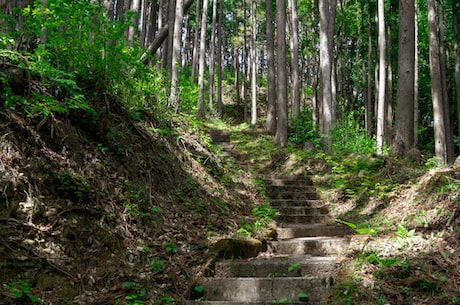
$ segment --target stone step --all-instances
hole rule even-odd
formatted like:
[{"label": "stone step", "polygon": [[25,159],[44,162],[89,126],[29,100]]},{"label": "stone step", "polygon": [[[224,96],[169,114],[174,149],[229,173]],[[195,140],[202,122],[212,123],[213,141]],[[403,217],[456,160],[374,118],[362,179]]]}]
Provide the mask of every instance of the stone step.
[{"label": "stone step", "polygon": [[186,305],[275,305],[279,304],[286,305],[324,305],[331,304],[326,301],[315,301],[311,302],[307,301],[287,302],[283,300],[279,302],[275,302],[271,301],[267,302],[243,302],[221,301],[212,301],[190,300],[185,302]]},{"label": "stone step", "polygon": [[298,215],[279,215],[274,218],[278,222],[276,223],[287,224],[308,224],[323,223],[323,224],[327,223],[330,219],[331,218],[327,215],[304,215],[306,216]]},{"label": "stone step", "polygon": [[306,185],[297,185],[277,186],[266,186],[266,192],[267,194],[280,193],[294,192],[295,193],[312,192],[316,192],[316,187],[312,185],[308,185],[304,184]]},{"label": "stone step", "polygon": [[228,131],[220,130],[211,130],[210,133],[211,138],[213,142],[214,143],[216,144],[224,142],[230,142],[230,134]]},{"label": "stone step", "polygon": [[282,214],[280,215],[301,216],[327,216],[329,212],[329,209],[325,206],[314,208],[302,206],[289,206],[285,207],[280,207],[276,209]]},{"label": "stone step", "polygon": [[227,260],[216,263],[215,277],[223,278],[226,277],[299,277],[312,276],[324,278],[328,277],[332,277],[335,270],[340,267],[340,262],[334,257],[314,257],[310,256],[290,257],[283,256],[279,257],[274,257],[266,259],[262,258],[258,259],[236,260]]},{"label": "stone step", "polygon": [[337,224],[279,224],[277,230],[276,228],[278,240],[297,238],[302,237],[327,236],[336,236],[341,237],[353,234],[353,230],[346,226],[341,224]]},{"label": "stone step", "polygon": [[318,196],[317,192],[312,190],[311,192],[307,191],[301,192],[279,192],[267,193],[268,196],[272,199],[279,200],[277,199],[292,200],[316,200],[320,199],[319,194]]},{"label": "stone step", "polygon": [[234,305],[234,302],[279,302],[284,301],[299,302],[299,294],[303,293],[308,295],[308,302],[322,301],[326,300],[331,293],[330,287],[332,280],[313,277],[285,277],[263,278],[250,278],[238,277],[236,278],[202,278],[196,283],[203,288],[202,300],[219,301],[231,301]]},{"label": "stone step", "polygon": [[299,185],[313,185],[313,182],[309,176],[302,176],[294,177],[288,176],[290,177],[266,177],[262,178],[266,186],[280,186]]},{"label": "stone step", "polygon": [[276,255],[288,255],[292,256],[309,255],[317,256],[338,255],[345,253],[348,247],[350,239],[349,237],[320,236],[319,236],[315,236],[311,237],[303,237],[269,242],[269,249]]},{"label": "stone step", "polygon": [[301,206],[311,208],[318,208],[325,207],[324,201],[317,199],[271,199],[270,201],[270,205],[275,208],[290,207],[299,207]]}]

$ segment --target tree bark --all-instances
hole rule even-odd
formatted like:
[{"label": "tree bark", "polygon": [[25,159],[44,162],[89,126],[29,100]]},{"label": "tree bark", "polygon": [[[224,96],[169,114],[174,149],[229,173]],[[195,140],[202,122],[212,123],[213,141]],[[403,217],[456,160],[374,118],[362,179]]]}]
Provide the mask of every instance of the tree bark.
[{"label": "tree bark", "polygon": [[193,44],[192,65],[191,80],[193,84],[195,81],[195,77],[197,64],[199,55],[198,56],[199,42],[199,36],[200,26],[199,28],[200,22],[200,17],[199,19],[200,11],[200,0],[198,0],[196,4],[196,14],[195,23],[194,40]]},{"label": "tree bark", "polygon": [[133,12],[133,16],[131,19],[131,24],[129,27],[128,40],[130,44],[134,43],[135,36],[138,32],[139,11],[140,5],[140,0],[132,0],[131,5],[129,10]]},{"label": "tree bark", "polygon": [[217,17],[217,0],[212,0],[213,2],[212,10],[211,33],[211,39],[209,43],[209,80],[209,109],[211,113],[214,112],[214,80],[215,72],[214,74],[215,68],[215,41],[216,41],[215,37]]},{"label": "tree bark", "polygon": [[385,129],[384,130],[385,123],[385,96],[386,74],[386,56],[385,58],[386,51],[385,32],[384,9],[384,0],[378,0],[378,38],[379,60],[379,75],[378,80],[379,84],[378,91],[377,121],[377,153],[382,155],[384,145],[385,133],[384,135]]},{"label": "tree bark", "polygon": [[332,130],[335,126],[335,105],[333,101],[332,73],[333,71],[331,59],[333,59],[331,46],[332,46],[330,33],[333,33],[333,29],[335,22],[335,18],[336,0],[319,0],[320,24],[320,69],[322,109],[321,118],[321,131],[324,136],[324,144],[327,150],[330,146],[332,141],[331,136]]},{"label": "tree bark", "polygon": [[267,47],[267,107],[266,128],[268,133],[275,136],[276,128],[276,85],[275,68],[274,45],[274,35],[273,12],[273,0],[266,0],[266,25]]},{"label": "tree bark", "polygon": [[175,15],[173,37],[172,57],[171,64],[171,83],[170,100],[170,104],[173,109],[175,113],[178,113],[180,108],[178,88],[179,82],[178,70],[181,59],[182,32],[183,12],[183,0],[176,0],[176,4],[175,6],[176,10]]},{"label": "tree bark", "polygon": [[454,44],[455,69],[455,89],[456,95],[457,113],[458,135],[460,138],[460,65],[459,42],[459,25],[458,21],[459,17],[459,3],[455,1],[452,1],[453,20],[452,24],[453,28]]},{"label": "tree bark", "polygon": [[223,56],[222,52],[223,42],[224,41],[223,36],[223,0],[219,0],[219,8],[218,31],[217,54],[218,77],[217,94],[218,113],[219,119],[222,115],[222,103],[223,105],[222,94],[223,68]]},{"label": "tree bark", "polygon": [[298,25],[297,0],[288,0],[289,5],[290,19],[289,21],[291,33],[290,38],[291,64],[291,92],[292,114],[292,118],[297,118],[300,112],[300,94],[299,71],[299,48]]},{"label": "tree bark", "polygon": [[447,150],[446,127],[445,129],[446,124],[443,103],[443,99],[441,79],[440,59],[439,54],[438,35],[436,19],[435,0],[427,0],[429,37],[429,56],[430,66],[431,88],[433,107],[434,134],[435,146],[435,155],[444,163],[448,162]]},{"label": "tree bark", "polygon": [[257,34],[256,11],[256,0],[251,0],[251,25],[252,29],[251,34],[251,66],[251,125],[255,125],[257,121],[257,61],[256,38]]},{"label": "tree bark", "polygon": [[208,0],[203,0],[203,5],[201,21],[200,45],[199,54],[199,73],[198,84],[199,88],[198,97],[198,117],[203,120],[205,116],[204,103],[204,82],[205,62],[206,46],[205,42],[206,36],[207,18],[208,12]]},{"label": "tree bark", "polygon": [[283,148],[287,145],[288,134],[287,109],[287,81],[286,58],[286,43],[285,39],[286,35],[286,31],[285,27],[286,23],[286,5],[285,0],[277,0],[277,13],[276,17],[277,27],[277,73],[278,71],[277,80],[277,125],[275,139]]},{"label": "tree bark", "polygon": [[414,0],[399,0],[399,30],[398,53],[398,76],[395,127],[395,138],[393,151],[398,152],[397,156],[402,156],[410,149],[414,147],[414,110],[415,60],[415,4]]}]

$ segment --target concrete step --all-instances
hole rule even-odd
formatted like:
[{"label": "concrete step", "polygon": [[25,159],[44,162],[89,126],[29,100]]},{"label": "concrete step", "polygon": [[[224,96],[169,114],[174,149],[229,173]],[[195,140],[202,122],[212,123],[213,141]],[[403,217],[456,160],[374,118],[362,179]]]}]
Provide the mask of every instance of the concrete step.
[{"label": "concrete step", "polygon": [[311,276],[323,278],[332,277],[335,270],[340,267],[340,262],[334,257],[326,256],[328,257],[299,256],[295,257],[280,256],[266,259],[230,260],[221,261],[216,264],[216,269],[215,277],[223,278],[226,277],[300,277]]},{"label": "concrete step", "polygon": [[312,208],[317,208],[324,207],[325,205],[324,201],[320,199],[271,199],[270,201],[270,205],[277,208],[285,207],[289,207],[302,206]]},{"label": "concrete step", "polygon": [[284,301],[299,302],[299,294],[303,293],[308,294],[308,302],[325,301],[331,292],[330,287],[332,280],[312,277],[285,277],[263,278],[250,278],[239,277],[235,278],[202,278],[196,283],[204,288],[203,300],[241,302],[279,302]]},{"label": "concrete step", "polygon": [[297,238],[302,237],[327,236],[336,236],[341,237],[353,234],[353,230],[347,226],[340,224],[279,224],[277,230],[276,228],[278,240]]},{"label": "concrete step", "polygon": [[281,214],[281,215],[302,216],[327,216],[329,212],[329,210],[326,206],[311,208],[313,207],[299,206],[287,206],[285,207],[278,207],[277,209]]},{"label": "concrete step", "polygon": [[316,300],[314,301],[291,301],[281,300],[276,302],[272,301],[260,302],[243,302],[221,301],[216,301],[196,300],[190,300],[185,302],[186,305],[278,305],[276,304],[285,305],[329,305],[332,303],[325,300],[321,301]]},{"label": "concrete step", "polygon": [[312,190],[311,191],[295,192],[271,192],[266,194],[272,199],[277,200],[281,199],[286,200],[316,200],[320,199],[320,198],[316,191]]},{"label": "concrete step", "polygon": [[278,222],[276,223],[287,224],[312,224],[319,223],[326,224],[330,219],[331,218],[327,215],[306,215],[302,216],[296,215],[279,215],[274,218]]},{"label": "concrete step", "polygon": [[305,185],[292,185],[280,186],[276,186],[270,185],[272,186],[266,186],[266,192],[267,194],[280,193],[295,192],[293,193],[311,192],[315,192],[317,191],[315,186],[311,185],[303,184]]},{"label": "concrete step", "polygon": [[278,186],[299,185],[313,185],[313,182],[309,176],[288,176],[284,177],[263,177],[262,179],[264,182],[266,186],[272,185],[274,186]]},{"label": "concrete step", "polygon": [[350,239],[349,237],[320,236],[319,236],[312,237],[303,237],[269,242],[269,249],[276,255],[288,255],[292,256],[309,255],[317,256],[340,255],[345,253],[348,247]]}]

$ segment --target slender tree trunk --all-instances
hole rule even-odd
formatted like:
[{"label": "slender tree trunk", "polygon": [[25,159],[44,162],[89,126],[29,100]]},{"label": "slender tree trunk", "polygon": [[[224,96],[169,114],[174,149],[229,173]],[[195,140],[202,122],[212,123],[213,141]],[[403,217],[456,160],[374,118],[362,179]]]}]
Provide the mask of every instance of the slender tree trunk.
[{"label": "slender tree trunk", "polygon": [[383,149],[385,136],[384,132],[385,120],[385,99],[386,67],[386,61],[385,56],[386,52],[385,33],[384,8],[384,0],[378,0],[378,38],[379,60],[379,75],[378,80],[379,84],[378,91],[377,123],[377,153],[382,155]]},{"label": "slender tree trunk", "polygon": [[392,26],[389,22],[387,25],[387,46],[386,50],[387,54],[386,62],[387,72],[387,81],[385,99],[386,99],[385,106],[385,121],[384,125],[385,143],[389,146],[391,146],[392,142],[393,106],[393,80],[392,57],[393,44],[392,41]]},{"label": "slender tree trunk", "polygon": [[223,101],[222,92],[223,70],[223,56],[222,52],[223,42],[224,41],[223,36],[223,0],[219,0],[219,11],[218,24],[218,28],[217,55],[218,76],[217,93],[218,115],[220,119],[222,116],[222,107]]},{"label": "slender tree trunk", "polygon": [[214,87],[215,53],[215,41],[216,41],[215,37],[217,17],[217,0],[213,0],[212,12],[211,31],[211,37],[209,51],[209,102],[209,109],[212,114],[214,111]]},{"label": "slender tree trunk", "polygon": [[414,34],[415,38],[414,55],[414,147],[417,147],[418,141],[419,112],[419,70],[418,57],[419,59],[418,50],[418,40],[419,42],[418,33],[418,6],[417,1],[415,1],[414,8],[415,13],[414,18]]},{"label": "slender tree trunk", "polygon": [[397,108],[395,126],[395,140],[393,150],[398,156],[402,156],[410,149],[414,147],[414,79],[415,63],[414,59],[415,55],[415,5],[414,0],[400,0],[399,5],[399,31],[398,54],[398,69]]},{"label": "slender tree trunk", "polygon": [[183,0],[176,0],[176,8],[174,24],[173,43],[172,51],[171,70],[171,80],[170,103],[171,107],[173,107],[175,113],[178,113],[180,108],[179,99],[178,85],[179,81],[178,73],[179,64],[181,61],[180,57],[181,57],[182,32],[183,12]]},{"label": "slender tree trunk", "polygon": [[288,0],[290,16],[289,22],[291,31],[290,36],[291,65],[291,92],[292,114],[292,118],[297,118],[300,112],[300,95],[299,72],[299,48],[298,25],[297,0]]},{"label": "slender tree trunk", "polygon": [[236,97],[237,101],[236,103],[239,109],[241,102],[240,83],[239,85],[240,79],[240,73],[239,52],[239,48],[236,46],[234,46],[233,49],[233,61],[234,65],[235,81],[235,85],[234,83],[236,93]]},{"label": "slender tree trunk", "polygon": [[285,0],[277,0],[277,13],[276,17],[277,27],[277,73],[278,71],[277,80],[277,127],[276,129],[275,140],[283,147],[287,145],[288,134],[287,130],[288,126],[287,117],[287,79],[286,56],[286,43],[285,39],[286,35],[286,5]]},{"label": "slender tree trunk", "polygon": [[333,101],[332,74],[333,70],[331,61],[332,57],[331,41],[330,33],[333,32],[330,28],[334,26],[335,20],[331,16],[335,16],[336,2],[335,0],[319,0],[320,24],[320,71],[322,98],[321,131],[324,135],[324,144],[329,149],[332,141],[331,136],[332,130],[335,126],[335,119],[334,115],[335,113]]},{"label": "slender tree trunk", "polygon": [[131,24],[129,28],[128,40],[130,44],[134,43],[135,36],[138,32],[139,9],[140,7],[140,0],[132,0],[130,9],[133,13],[133,17],[131,19]]},{"label": "slender tree trunk", "polygon": [[205,63],[206,43],[205,45],[206,33],[207,22],[208,4],[208,0],[203,0],[203,7],[201,21],[200,47],[199,52],[199,76],[198,83],[199,87],[198,98],[198,117],[203,120],[205,116],[204,101],[204,83]]},{"label": "slender tree trunk", "polygon": [[366,135],[371,136],[373,128],[371,127],[373,126],[372,119],[374,115],[372,87],[372,46],[371,23],[371,13],[370,2],[368,5],[367,36],[368,40],[367,65],[367,88],[366,95],[367,95],[365,107],[365,115]]},{"label": "slender tree trunk", "polygon": [[452,129],[450,123],[450,110],[448,91],[447,87],[446,62],[445,39],[444,35],[443,6],[442,7],[443,1],[438,1],[438,18],[439,52],[440,60],[441,78],[443,102],[445,121],[446,122],[445,127],[446,136],[447,154],[447,162],[450,162],[453,158],[453,152],[454,146],[452,133]]},{"label": "slender tree trunk", "polygon": [[251,125],[255,125],[257,121],[257,61],[256,38],[257,33],[256,12],[256,4],[255,0],[251,0],[251,25],[252,29],[251,34]]},{"label": "slender tree trunk", "polygon": [[148,21],[147,23],[148,13],[148,5],[147,0],[142,0],[141,11],[141,15],[140,28],[141,26],[140,34],[139,39],[140,37],[140,45],[143,47],[147,46],[146,45],[147,29]]},{"label": "slender tree trunk", "polygon": [[434,125],[435,155],[441,159],[444,164],[448,162],[447,152],[446,125],[443,103],[443,99],[441,77],[441,73],[439,52],[438,35],[436,19],[435,0],[427,0],[429,36],[429,55],[430,65],[431,89],[433,105]]},{"label": "slender tree trunk", "polygon": [[[317,15],[315,14],[316,10],[312,9],[311,12],[311,17],[312,21],[311,26],[311,35],[312,33],[311,47],[313,51],[312,54],[312,75],[313,73],[312,80],[312,117],[313,125],[317,128],[319,125],[319,112],[321,107],[320,103],[320,99],[318,99],[318,89],[317,91],[318,83],[318,76],[319,68],[318,70],[317,51],[317,34],[316,27],[318,23],[317,20]],[[315,0],[311,0],[311,7],[317,7],[317,4]]]},{"label": "slender tree trunk", "polygon": [[267,46],[267,102],[267,117],[266,128],[269,134],[275,135],[276,129],[276,87],[275,68],[274,45],[274,36],[273,13],[273,0],[266,0],[266,24]]},{"label": "slender tree trunk", "polygon": [[460,138],[460,65],[459,42],[459,25],[458,21],[459,17],[459,3],[455,1],[452,1],[453,20],[452,24],[453,28],[454,44],[455,69],[455,90],[456,94],[457,114],[458,135]]},{"label": "slender tree trunk", "polygon": [[200,5],[201,1],[197,0],[196,7],[196,17],[195,22],[194,41],[193,46],[192,65],[191,80],[193,84],[195,81],[195,77],[197,64],[198,60],[199,38],[199,32],[200,26],[199,28],[200,22],[199,24],[200,18],[199,19],[200,11]]}]

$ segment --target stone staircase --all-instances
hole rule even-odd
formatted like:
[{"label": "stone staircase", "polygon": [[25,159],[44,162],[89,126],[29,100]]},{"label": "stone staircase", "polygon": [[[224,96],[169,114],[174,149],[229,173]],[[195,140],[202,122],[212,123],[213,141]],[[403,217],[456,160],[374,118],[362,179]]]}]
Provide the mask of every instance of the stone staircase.
[{"label": "stone staircase", "polygon": [[[352,233],[347,227],[337,224],[331,224],[327,204],[321,200],[309,176],[272,177],[264,177],[267,194],[271,200],[271,205],[279,211],[277,218],[277,240],[267,241],[267,252],[261,253],[256,257],[242,259],[236,258],[217,261],[210,276],[198,278],[193,285],[200,288],[201,293],[192,300],[187,301],[187,305],[201,305],[205,304],[218,305],[255,305],[283,303],[284,304],[333,304],[330,300],[335,277],[341,265],[341,257],[347,249],[350,239],[348,235]],[[231,149],[227,141],[218,141],[224,144],[223,149]],[[219,135],[218,139],[230,139]]]}]

